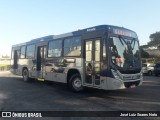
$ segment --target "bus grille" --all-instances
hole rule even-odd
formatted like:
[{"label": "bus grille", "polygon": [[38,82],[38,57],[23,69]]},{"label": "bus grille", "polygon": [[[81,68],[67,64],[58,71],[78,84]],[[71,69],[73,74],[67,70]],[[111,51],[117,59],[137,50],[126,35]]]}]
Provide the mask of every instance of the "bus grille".
[{"label": "bus grille", "polygon": [[129,75],[125,76],[124,74],[123,79],[124,80],[135,80],[140,79],[141,76],[139,75]]},{"label": "bus grille", "polygon": [[140,80],[132,82],[124,82],[124,86],[127,88],[128,88],[132,85],[138,86],[140,82]]}]

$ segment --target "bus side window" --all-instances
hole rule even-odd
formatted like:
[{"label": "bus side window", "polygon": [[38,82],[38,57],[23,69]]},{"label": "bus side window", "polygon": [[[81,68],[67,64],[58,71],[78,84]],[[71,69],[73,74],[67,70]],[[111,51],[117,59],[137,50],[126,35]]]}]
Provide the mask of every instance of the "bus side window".
[{"label": "bus side window", "polygon": [[20,58],[25,58],[25,56],[26,46],[22,46],[20,50]]},{"label": "bus side window", "polygon": [[81,38],[79,37],[70,37],[72,38],[68,38],[64,40],[64,56],[80,56],[81,54]]},{"label": "bus side window", "polygon": [[[102,53],[103,51],[102,55],[103,59],[102,57],[103,60],[103,63],[101,67],[102,70],[106,70],[107,68],[107,54],[105,41],[104,39],[103,48]],[[104,73],[101,73],[101,75],[104,75]]]},{"label": "bus side window", "polygon": [[28,45],[27,47],[26,54],[26,58],[34,58],[35,56],[35,45]]},{"label": "bus side window", "polygon": [[50,41],[49,44],[48,53],[48,57],[60,57],[62,52],[62,40],[57,40],[53,41]]},{"label": "bus side window", "polygon": [[108,60],[106,58],[106,46],[104,41],[103,46],[103,61],[104,61]]}]

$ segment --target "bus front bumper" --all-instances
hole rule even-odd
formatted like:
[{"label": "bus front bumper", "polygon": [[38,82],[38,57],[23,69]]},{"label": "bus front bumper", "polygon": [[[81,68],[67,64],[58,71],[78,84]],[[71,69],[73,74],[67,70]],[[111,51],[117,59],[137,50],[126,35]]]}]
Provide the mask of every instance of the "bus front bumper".
[{"label": "bus front bumper", "polygon": [[108,90],[115,90],[129,88],[133,88],[141,85],[143,81],[143,78],[135,80],[130,80],[126,81],[114,79],[115,78],[109,78],[109,77],[105,80],[101,80],[101,89]]}]

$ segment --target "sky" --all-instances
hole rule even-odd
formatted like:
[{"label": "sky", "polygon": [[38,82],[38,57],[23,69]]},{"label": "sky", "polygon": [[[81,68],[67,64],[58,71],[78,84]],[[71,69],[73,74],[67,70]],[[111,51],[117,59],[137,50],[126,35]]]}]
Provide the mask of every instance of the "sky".
[{"label": "sky", "polygon": [[160,31],[160,0],[0,0],[0,54],[6,54],[10,55],[11,47],[12,45],[25,42],[33,39],[49,35],[56,35],[64,33],[71,32],[76,30],[99,25],[114,25],[127,28],[133,30],[138,34],[140,45],[144,45],[151,40],[149,38],[150,34]]}]

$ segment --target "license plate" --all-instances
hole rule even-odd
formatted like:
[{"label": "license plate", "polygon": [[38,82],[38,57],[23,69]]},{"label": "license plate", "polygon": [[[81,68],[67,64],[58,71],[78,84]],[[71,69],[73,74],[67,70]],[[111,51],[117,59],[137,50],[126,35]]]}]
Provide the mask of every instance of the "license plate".
[{"label": "license plate", "polygon": [[135,88],[136,86],[134,84],[129,87],[131,88]]}]

